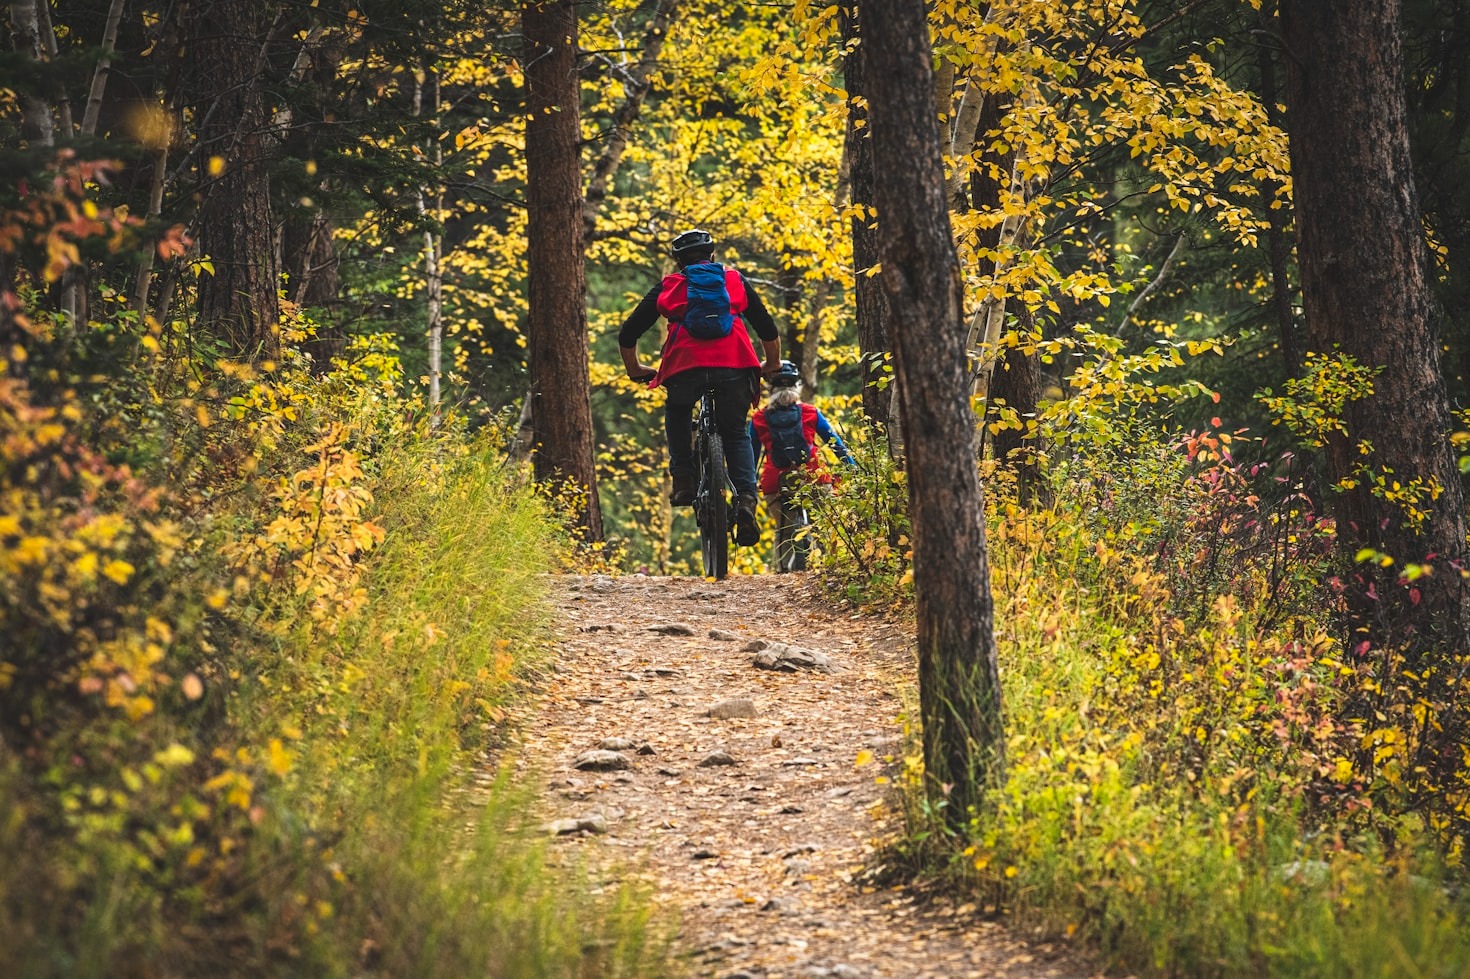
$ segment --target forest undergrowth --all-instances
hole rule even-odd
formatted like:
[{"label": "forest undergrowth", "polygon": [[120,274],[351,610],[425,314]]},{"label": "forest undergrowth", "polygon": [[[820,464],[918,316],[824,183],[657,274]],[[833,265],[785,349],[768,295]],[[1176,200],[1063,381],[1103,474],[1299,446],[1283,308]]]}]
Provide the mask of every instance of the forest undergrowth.
[{"label": "forest undergrowth", "polygon": [[[314,372],[299,351],[313,325],[292,313],[281,328],[286,352],[278,362],[234,362],[194,334],[186,321],[142,322],[113,296],[81,328],[46,313],[36,292],[6,296],[16,333],[5,346],[0,390],[0,868],[0,974],[17,976],[246,975],[574,976],[655,974],[662,956],[639,895],[628,889],[599,896],[545,869],[537,837],[521,833],[528,805],[520,789],[475,778],[504,733],[505,710],[543,656],[542,577],[567,551],[551,506],[505,456],[495,431],[472,433],[452,415],[431,426],[386,339],[361,338],[331,370]],[[80,207],[82,174],[71,170],[5,220],[7,247],[23,261],[55,244],[44,282],[60,278],[71,240],[116,247],[128,234],[124,220]]]},{"label": "forest undergrowth", "polygon": [[[1354,576],[1334,555],[1332,522],[1319,514],[1302,462],[1241,431],[1171,432],[1122,422],[1107,438],[1057,450],[1043,486],[1019,486],[1009,470],[985,464],[991,566],[1008,738],[1005,774],[962,835],[950,832],[927,798],[917,734],[899,759],[907,828],[889,854],[915,872],[945,880],[1016,924],[1079,943],[1114,968],[1160,976],[1462,976],[1470,969],[1470,910],[1465,905],[1466,772],[1453,685],[1418,684],[1398,653],[1373,648],[1340,631],[1341,601]],[[863,446],[861,467],[834,496],[816,497],[828,571],[849,600],[902,608],[912,601],[902,476],[879,446]]]}]

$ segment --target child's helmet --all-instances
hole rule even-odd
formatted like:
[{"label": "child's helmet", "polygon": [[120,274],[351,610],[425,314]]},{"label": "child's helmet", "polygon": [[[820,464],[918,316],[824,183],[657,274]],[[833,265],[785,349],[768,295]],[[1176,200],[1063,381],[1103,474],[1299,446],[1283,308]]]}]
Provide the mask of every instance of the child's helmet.
[{"label": "child's helmet", "polygon": [[779,370],[770,378],[771,387],[787,387],[794,386],[800,382],[800,374],[796,365],[791,360],[783,360]]},{"label": "child's helmet", "polygon": [[673,257],[680,258],[689,253],[712,250],[715,243],[713,238],[707,231],[700,229],[693,229],[681,233],[672,240],[670,250]]}]

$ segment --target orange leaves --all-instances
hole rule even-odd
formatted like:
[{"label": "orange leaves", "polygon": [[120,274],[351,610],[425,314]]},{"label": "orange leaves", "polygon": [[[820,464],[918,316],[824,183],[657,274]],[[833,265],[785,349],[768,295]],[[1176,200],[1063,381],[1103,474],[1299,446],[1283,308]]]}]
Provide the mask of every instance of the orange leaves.
[{"label": "orange leaves", "polygon": [[[128,215],[125,209],[100,208],[90,196],[97,185],[106,182],[114,162],[79,160],[72,149],[58,151],[50,181],[38,188],[22,185],[19,203],[0,218],[0,252],[19,254],[43,282],[55,283],[80,260],[80,242],[103,238],[109,250],[116,252],[126,247],[134,230],[142,225],[141,220]],[[158,245],[161,257],[170,258],[182,253],[190,244],[180,227],[170,229]]]}]

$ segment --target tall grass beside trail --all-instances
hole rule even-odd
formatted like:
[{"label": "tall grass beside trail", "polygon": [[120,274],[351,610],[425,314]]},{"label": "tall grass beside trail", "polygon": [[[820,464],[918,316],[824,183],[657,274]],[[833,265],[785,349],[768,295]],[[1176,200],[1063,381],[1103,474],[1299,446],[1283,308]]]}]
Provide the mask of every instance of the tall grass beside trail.
[{"label": "tall grass beside trail", "polygon": [[[913,745],[898,766],[908,830],[894,845],[895,857],[970,894],[1018,927],[1070,943],[1109,967],[1149,976],[1470,976],[1470,911],[1464,902],[1463,840],[1446,813],[1455,805],[1454,783],[1447,785],[1437,811],[1404,793],[1401,763],[1424,730],[1405,726],[1389,707],[1377,716],[1360,710],[1362,689],[1380,678],[1346,652],[1333,630],[1331,531],[1276,462],[1246,463],[1212,436],[1172,439],[1159,435],[1123,452],[1076,453],[1054,477],[1054,505],[1018,506],[1002,472],[989,474],[990,554],[1008,738],[1006,777],[964,835],[948,836],[923,799],[921,755]],[[856,556],[832,568],[844,590],[861,592],[887,534],[855,545]],[[889,551],[875,599],[887,605],[904,568]],[[866,513],[890,478],[848,489]]]},{"label": "tall grass beside trail", "polygon": [[[661,945],[650,938],[646,907],[631,889],[617,888],[598,898],[588,880],[547,869],[543,838],[526,822],[531,798],[494,774],[485,749],[496,746],[505,710],[522,691],[518,682],[545,654],[544,575],[561,557],[554,516],[494,455],[480,450],[444,465],[428,447],[412,447],[383,459],[379,493],[384,538],[366,580],[367,609],[331,637],[305,625],[289,635],[279,669],[261,677],[270,689],[285,691],[257,721],[265,738],[271,726],[301,730],[302,749],[287,783],[291,793],[275,816],[278,831],[331,870],[355,866],[343,882],[319,875],[285,898],[320,919],[308,951],[316,974],[354,974],[361,968],[392,976],[629,976],[661,974]],[[343,836],[317,843],[293,832],[293,821],[304,815],[309,825],[336,825]]]},{"label": "tall grass beside trail", "polygon": [[[0,977],[224,976],[552,977],[669,975],[665,936],[650,920],[645,895],[548,859],[545,836],[531,824],[534,798],[498,771],[514,705],[527,696],[548,642],[545,573],[566,563],[568,543],[553,508],[502,455],[493,436],[472,437],[452,419],[432,430],[406,396],[391,340],[367,337],[322,378],[294,353],[263,370],[191,352],[186,323],[146,332],[126,319],[71,333],[38,317],[25,376],[0,375],[0,904]],[[100,355],[133,368],[106,375],[85,368]],[[285,339],[299,343],[310,325],[293,319]]]}]

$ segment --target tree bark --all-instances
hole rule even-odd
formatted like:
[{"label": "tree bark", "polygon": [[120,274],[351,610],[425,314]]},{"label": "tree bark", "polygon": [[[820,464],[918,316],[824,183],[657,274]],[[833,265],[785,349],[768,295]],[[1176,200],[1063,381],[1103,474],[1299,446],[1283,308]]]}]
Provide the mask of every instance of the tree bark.
[{"label": "tree bark", "polygon": [[[10,7],[13,49],[22,62],[28,61],[38,63],[42,60],[42,40],[37,14],[36,0],[12,0]],[[54,131],[50,108],[44,99],[34,94],[22,92],[19,97],[22,113],[21,136],[32,146],[54,146]]]},{"label": "tree bark", "polygon": [[[1004,355],[993,375],[986,416],[992,416],[1000,406],[1014,409],[1022,425],[1033,425],[1036,419],[1042,388],[1041,364],[1038,354],[1027,353],[1019,346],[1006,347]],[[994,458],[1016,474],[1019,500],[1023,503],[1050,503],[1050,497],[1041,468],[1041,444],[1028,429],[1005,428],[995,433],[992,444]],[[1020,335],[1033,344],[1037,336],[1034,318],[1030,309],[1016,298],[1007,302],[1014,309]]]},{"label": "tree bark", "polygon": [[[1016,317],[1018,333],[1029,341],[1035,332],[1034,315],[1018,298],[998,299],[986,298],[976,316],[981,325],[978,349],[979,358],[972,392],[984,396],[987,421],[993,421],[1000,405],[1014,410],[1024,422],[1035,419],[1041,394],[1040,354],[1026,352],[1021,346],[1000,344],[1007,310]],[[992,443],[994,458],[1017,473],[1019,498],[1030,501],[1044,488],[1039,463],[1039,445],[1022,430],[1007,428],[995,433]],[[984,158],[970,174],[970,202],[975,210],[1001,211],[1015,185],[1016,150],[1012,147],[992,158]],[[988,142],[1000,130],[1013,101],[1008,95],[989,99],[970,136]],[[1021,230],[1018,224],[1005,221],[979,232],[980,247],[997,252],[994,268],[997,277],[1003,269],[999,249],[1013,245]],[[984,346],[990,336],[995,349]],[[951,200],[960,198],[950,187]]]},{"label": "tree bark", "polygon": [[861,397],[864,413],[870,427],[888,437],[891,451],[898,453],[901,443],[893,379],[888,370],[892,347],[888,333],[888,308],[882,285],[870,271],[878,264],[877,223],[868,211],[874,204],[875,185],[872,141],[868,130],[868,56],[856,4],[850,0],[839,7],[841,35],[846,48],[844,67],[848,117],[844,148],[850,176],[851,226],[855,278],[854,285],[856,322],[861,363]]},{"label": "tree bark", "polygon": [[[967,346],[975,365],[971,395],[987,403],[992,399],[991,384],[998,365],[1007,354],[1000,346],[1005,327],[1007,302],[1004,297],[986,294],[974,315],[969,330]],[[976,210],[1002,210],[1010,193],[1023,194],[1024,188],[1019,178],[1017,149],[1012,146],[991,160],[984,160],[972,173],[970,182],[972,202]],[[1008,215],[995,227],[982,230],[981,246],[992,251],[995,257],[989,264],[992,277],[998,282],[1009,266],[1011,253],[1025,230],[1020,216]],[[1006,115],[1011,109],[1013,100],[1008,94],[989,99],[976,129],[980,139],[988,140],[991,132],[999,130]],[[1003,175],[998,179],[991,171],[992,164]],[[952,199],[962,200],[963,194],[951,193]]]},{"label": "tree bark", "polygon": [[583,495],[577,520],[586,541],[602,540],[603,528],[596,487],[585,302],[584,229],[579,150],[580,91],[577,70],[577,18],[574,0],[529,0],[522,8],[527,109],[526,144],[528,228],[528,346],[532,383],[530,395],[534,433],[533,466],[536,478]]},{"label": "tree bark", "polygon": [[[1288,54],[1287,91],[1307,350],[1327,354],[1339,351],[1376,370],[1372,395],[1350,401],[1345,410],[1346,435],[1330,440],[1326,456],[1332,480],[1357,482],[1332,499],[1340,538],[1349,556],[1364,546],[1385,553],[1397,562],[1389,569],[1365,564],[1363,587],[1352,594],[1358,626],[1377,643],[1405,644],[1411,649],[1467,649],[1465,601],[1456,565],[1463,566],[1466,554],[1463,492],[1450,442],[1449,404],[1440,373],[1436,315],[1428,276],[1429,262],[1410,160],[1400,44],[1398,0],[1341,0],[1335,3],[1282,0],[1281,23]],[[1419,522],[1410,522],[1404,508],[1375,493],[1364,471],[1405,486],[1418,478],[1439,491],[1438,499],[1418,501]],[[1397,582],[1405,562],[1433,564],[1435,574],[1416,583],[1419,599]]]},{"label": "tree bark", "polygon": [[[44,43],[45,56],[52,62],[58,61],[59,51],[56,35],[50,14],[50,0],[36,0],[36,9],[38,20],[38,28]],[[75,132],[73,113],[70,99],[63,89],[58,101],[58,120],[63,141],[71,139]],[[119,6],[122,0],[114,0]],[[115,39],[115,29],[112,33]]]},{"label": "tree bark", "polygon": [[[1293,294],[1288,271],[1292,247],[1288,231],[1288,212],[1283,207],[1269,207],[1281,188],[1275,181],[1267,181],[1262,188],[1262,195],[1267,204],[1267,247],[1272,285],[1272,306],[1287,377],[1296,378],[1301,376],[1303,366],[1300,331],[1293,310]],[[1269,120],[1273,125],[1284,127],[1285,121],[1279,106],[1280,93],[1277,77],[1277,51],[1263,43],[1258,43],[1257,48],[1262,100]],[[1264,34],[1270,27],[1275,4],[1264,5],[1259,14]]]},{"label": "tree bark", "polygon": [[104,30],[101,46],[102,50],[95,68],[84,113],[81,130],[82,136],[91,136],[95,134],[111,65],[124,4],[124,0],[112,0]]},{"label": "tree bark", "polygon": [[831,280],[823,278],[814,285],[807,307],[809,312],[799,348],[799,370],[801,382],[809,400],[818,390],[822,317],[833,291]]},{"label": "tree bark", "polygon": [[970,408],[960,269],[952,239],[937,120],[932,109],[932,59],[924,0],[859,0],[870,74],[866,80],[871,122],[881,279],[892,316],[895,364],[905,395],[902,405],[913,551],[920,695],[927,786],[933,801],[947,801],[943,816],[952,827],[962,828],[982,801],[985,786],[1003,767],[1003,722],[981,490],[974,458],[976,421]]},{"label": "tree bark", "polygon": [[265,28],[264,5],[256,0],[200,0],[194,11],[186,69],[205,179],[196,235],[201,255],[213,265],[213,273],[199,275],[198,312],[201,328],[221,342],[228,356],[253,360],[275,358],[279,353],[278,279],[266,149],[268,121],[260,86],[258,55]]},{"label": "tree bark", "polygon": [[283,221],[281,231],[281,256],[290,300],[302,309],[315,309],[317,333],[303,344],[303,349],[311,359],[311,372],[316,375],[328,373],[333,359],[346,353],[347,334],[334,310],[337,304],[340,284],[339,271],[340,262],[330,218],[320,208],[305,212],[293,211]]}]

